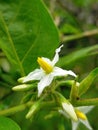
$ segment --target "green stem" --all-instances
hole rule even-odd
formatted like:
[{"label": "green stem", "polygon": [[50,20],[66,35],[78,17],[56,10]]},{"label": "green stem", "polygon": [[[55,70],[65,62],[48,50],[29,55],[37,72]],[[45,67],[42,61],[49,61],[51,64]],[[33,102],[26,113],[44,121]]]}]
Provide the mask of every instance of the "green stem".
[{"label": "green stem", "polygon": [[[27,103],[16,106],[13,107],[8,109],[2,110],[0,112],[0,116],[3,115],[8,116],[21,111],[25,110],[27,107],[31,107],[35,102],[27,102]],[[40,100],[41,102],[44,98],[45,100],[46,95],[43,95]]]},{"label": "green stem", "polygon": [[1,110],[0,113],[0,115],[3,115],[8,116],[13,114],[17,112],[19,112],[25,110],[25,109],[33,104],[32,102],[29,102],[27,103],[13,107],[5,110]]},{"label": "green stem", "polygon": [[94,98],[92,99],[81,99],[76,101],[75,104],[77,106],[87,106],[94,105],[98,105],[98,98]]},{"label": "green stem", "polygon": [[82,33],[68,36],[62,38],[64,39],[62,40],[63,42],[70,41],[77,39],[84,38],[82,37],[87,37],[98,34],[98,29],[94,29],[94,30],[82,32]]},{"label": "green stem", "polygon": [[62,86],[63,86],[67,87],[65,86],[70,87],[73,85],[74,81],[75,80],[67,80],[59,82],[55,85],[54,90]]},{"label": "green stem", "polygon": [[41,106],[42,104],[42,108],[47,109],[48,110],[52,108],[53,110],[53,108],[58,106],[57,105],[54,101],[49,101],[45,102],[42,102]]}]

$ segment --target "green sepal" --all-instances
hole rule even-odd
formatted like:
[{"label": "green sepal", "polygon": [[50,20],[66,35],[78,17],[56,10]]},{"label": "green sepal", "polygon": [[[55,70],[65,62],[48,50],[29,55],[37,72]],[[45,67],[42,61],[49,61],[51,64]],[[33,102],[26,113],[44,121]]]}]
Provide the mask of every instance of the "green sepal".
[{"label": "green sepal", "polygon": [[70,96],[70,100],[73,104],[75,102],[77,98],[79,98],[78,92],[79,86],[80,84],[77,82],[75,80],[71,88]]},{"label": "green sepal", "polygon": [[62,102],[70,103],[69,102],[61,93],[60,93],[56,91],[54,91],[53,96],[54,96],[57,103],[62,106]]},{"label": "green sepal", "polygon": [[86,92],[89,88],[91,85],[93,81],[96,77],[97,75],[98,77],[98,68],[96,68],[92,71],[91,72],[80,84],[79,89],[79,93],[78,91],[79,96],[80,96]]}]

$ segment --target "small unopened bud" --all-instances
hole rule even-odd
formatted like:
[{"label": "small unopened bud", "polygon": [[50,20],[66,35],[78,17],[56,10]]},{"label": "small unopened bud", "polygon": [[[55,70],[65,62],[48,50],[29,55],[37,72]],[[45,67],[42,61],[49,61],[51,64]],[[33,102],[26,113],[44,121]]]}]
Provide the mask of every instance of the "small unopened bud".
[{"label": "small unopened bud", "polygon": [[29,111],[26,116],[27,119],[31,118],[31,116],[32,118],[34,114],[40,109],[40,105],[41,105],[39,101],[37,102],[31,106],[30,110]]},{"label": "small unopened bud", "polygon": [[24,83],[23,82],[25,78],[26,77],[22,77],[18,79],[19,84],[20,83]]},{"label": "small unopened bud", "polygon": [[12,90],[17,91],[26,91],[31,89],[35,86],[31,84],[21,84],[23,85],[18,85],[12,88]]},{"label": "small unopened bud", "polygon": [[79,87],[80,83],[78,82],[76,82],[76,86]]}]

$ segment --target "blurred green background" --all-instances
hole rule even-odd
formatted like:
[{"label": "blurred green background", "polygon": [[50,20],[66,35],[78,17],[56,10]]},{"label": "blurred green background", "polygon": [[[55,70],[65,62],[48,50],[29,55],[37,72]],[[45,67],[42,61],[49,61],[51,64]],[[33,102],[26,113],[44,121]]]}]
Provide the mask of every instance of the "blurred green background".
[{"label": "blurred green background", "polygon": [[[64,47],[61,52],[60,55],[61,58],[58,64],[58,66],[60,66],[65,69],[72,69],[75,73],[79,75],[79,81],[80,81],[90,73],[94,68],[98,67],[98,0],[44,0],[45,5],[47,6],[48,10],[52,17],[54,22],[58,29],[60,40],[60,44],[64,44]],[[11,116],[10,117],[19,124],[22,130],[41,130],[39,129],[46,130],[71,130],[71,121],[67,119],[66,119],[57,113],[53,112],[52,113],[53,116],[51,118],[51,112],[48,110],[42,110],[38,112],[35,116],[33,120],[29,120],[25,119],[25,115],[28,111],[26,110],[22,112],[19,112]],[[20,100],[24,94],[25,93],[19,92],[15,92],[11,91],[12,86],[14,86],[17,84],[17,80],[20,76],[20,74],[14,71],[14,69],[11,65],[9,61],[2,50],[1,48],[0,51],[0,108],[1,110],[9,108],[20,103]],[[97,106],[87,115],[90,123],[94,130],[98,130],[98,122],[97,124],[98,116],[98,106]],[[89,98],[98,97],[98,77],[97,77],[86,94],[82,96],[84,97],[82,98]],[[62,87],[62,93],[68,98],[69,91],[71,91],[67,88]],[[88,130],[81,123],[78,129],[79,130]],[[47,115],[50,114],[50,116]]]}]

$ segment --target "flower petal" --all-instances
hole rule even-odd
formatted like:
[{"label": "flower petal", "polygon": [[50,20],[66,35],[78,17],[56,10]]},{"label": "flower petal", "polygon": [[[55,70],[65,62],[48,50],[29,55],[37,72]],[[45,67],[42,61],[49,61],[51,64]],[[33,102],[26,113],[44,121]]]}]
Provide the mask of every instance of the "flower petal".
[{"label": "flower petal", "polygon": [[38,84],[38,98],[40,96],[45,87],[46,87],[50,85],[53,79],[53,77],[50,73],[49,75],[44,76],[40,81]]},{"label": "flower petal", "polygon": [[62,69],[58,67],[54,67],[53,74],[53,76],[65,76],[70,75],[76,77],[76,74],[70,70],[69,71],[65,70]]},{"label": "flower petal", "polygon": [[79,107],[75,108],[78,109],[84,113],[86,114],[87,113],[93,109],[95,107],[93,106],[81,106],[83,107]]},{"label": "flower petal", "polygon": [[90,125],[88,120],[83,120],[79,119],[81,123],[82,122],[89,130],[93,130],[91,126],[92,125]]},{"label": "flower petal", "polygon": [[24,78],[23,83],[26,82],[33,80],[39,80],[44,76],[44,72],[40,69],[35,69],[35,70],[31,72]]},{"label": "flower petal", "polygon": [[56,53],[52,61],[52,64],[53,66],[58,62],[59,58],[59,52],[60,52],[62,47],[64,46],[62,45],[58,48],[57,48],[55,52],[56,52]]},{"label": "flower petal", "polygon": [[71,118],[69,116],[64,110],[61,109],[57,111],[65,117],[68,118]]},{"label": "flower petal", "polygon": [[72,119],[75,121],[79,120],[78,119],[74,110],[74,108],[71,104],[70,102],[65,102],[61,104],[63,105],[62,106],[64,110],[71,118]]},{"label": "flower petal", "polygon": [[76,122],[72,121],[72,130],[77,130],[78,124],[79,126],[79,121]]}]

